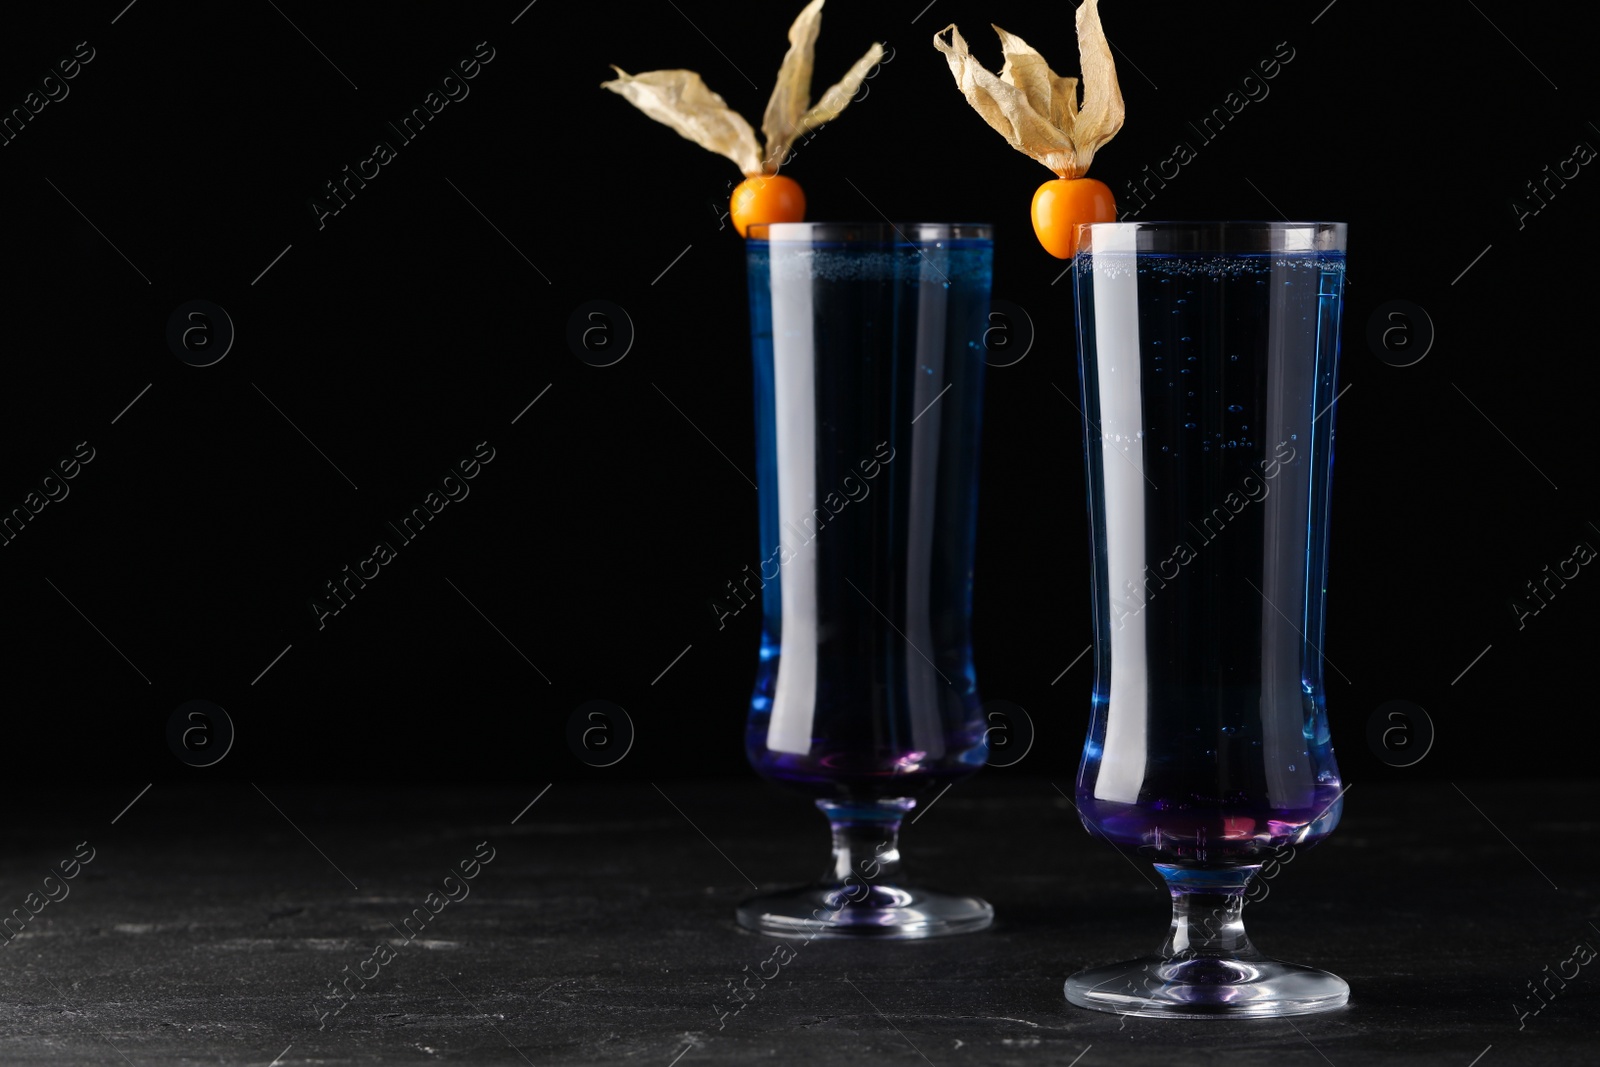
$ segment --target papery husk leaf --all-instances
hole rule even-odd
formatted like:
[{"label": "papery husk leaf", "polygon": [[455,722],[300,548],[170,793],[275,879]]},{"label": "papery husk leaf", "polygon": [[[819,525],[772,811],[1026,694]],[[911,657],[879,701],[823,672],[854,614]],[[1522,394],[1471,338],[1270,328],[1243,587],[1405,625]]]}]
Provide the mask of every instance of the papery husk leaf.
[{"label": "papery husk leaf", "polygon": [[843,78],[828,89],[814,107],[810,100],[816,40],[819,34],[824,0],[810,0],[791,26],[788,35],[790,46],[781,64],[774,89],[763,117],[762,130],[765,140],[765,167],[767,174],[776,173],[795,140],[836,117],[848,104],[871,69],[882,58],[882,46],[876,44],[852,66]]},{"label": "papery husk leaf", "polygon": [[831,121],[840,114],[851,101],[872,68],[881,61],[883,54],[883,45],[875,43],[849,70],[846,75],[827,90],[818,102],[803,114],[798,121],[795,137]]},{"label": "papery husk leaf", "polygon": [[1059,130],[1071,130],[1077,115],[1078,78],[1057,76],[1037,50],[1018,37],[994,25],[1006,61],[998,77],[1021,90],[1031,107]]},{"label": "papery husk leaf", "polygon": [[762,172],[762,152],[754,131],[747,120],[727,106],[722,97],[708,88],[696,72],[685,70],[662,70],[630,75],[614,65],[618,79],[602,83],[602,87],[616,92],[650,117],[672,128],[682,136],[733,161],[746,176]]},{"label": "papery husk leaf", "polygon": [[[1056,75],[1034,47],[997,26],[993,27],[1000,39],[1005,62],[998,77],[986,71],[969,53],[967,45],[953,24],[934,36],[934,46],[945,55],[958,86],[976,111],[1014,147],[1045,165],[1061,178],[1080,178],[1088,171],[1095,152],[1119,131],[1126,115],[1110,48],[1098,15],[1097,0],[1085,0],[1075,13],[1084,96],[1081,107],[1078,102],[1079,79]],[[952,36],[950,45],[941,40],[946,31]]]},{"label": "papery husk leaf", "polygon": [[[989,72],[969,53],[967,43],[952,23],[934,36],[934,46],[943,53],[959,88],[970,104],[988,124],[1003,136],[1012,147],[1037,160],[1062,177],[1079,177],[1081,173],[1070,137],[1047,117],[1033,107],[1025,90]],[[1039,79],[1029,73],[1029,85],[1038,85]],[[941,38],[947,31],[952,37],[948,45]]]},{"label": "papery husk leaf", "polygon": [[819,32],[824,0],[810,0],[793,22],[788,32],[789,47],[781,63],[774,88],[763,116],[762,129],[766,144],[768,165],[772,166],[786,154],[800,118],[810,106],[810,91],[815,45]]},{"label": "papery husk leaf", "polygon": [[1086,0],[1075,13],[1085,100],[1069,133],[1086,170],[1096,150],[1111,139],[1121,128],[1126,113],[1117,79],[1112,54],[1098,15],[1097,0]]}]

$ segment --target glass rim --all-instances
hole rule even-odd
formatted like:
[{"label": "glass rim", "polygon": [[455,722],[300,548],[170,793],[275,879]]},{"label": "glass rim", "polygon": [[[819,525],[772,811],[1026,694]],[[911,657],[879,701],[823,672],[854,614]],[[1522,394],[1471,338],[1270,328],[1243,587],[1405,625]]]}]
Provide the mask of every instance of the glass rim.
[{"label": "glass rim", "polygon": [[1097,245],[1101,253],[1173,253],[1186,252],[1243,253],[1341,253],[1346,252],[1348,224],[1343,222],[1274,220],[1134,220],[1125,222],[1079,223],[1076,229],[1076,251],[1093,254]]},{"label": "glass rim", "polygon": [[764,243],[799,244],[831,243],[846,244],[914,246],[940,241],[993,241],[994,224],[970,222],[879,222],[820,221],[808,222],[752,223],[747,227],[745,240]]}]

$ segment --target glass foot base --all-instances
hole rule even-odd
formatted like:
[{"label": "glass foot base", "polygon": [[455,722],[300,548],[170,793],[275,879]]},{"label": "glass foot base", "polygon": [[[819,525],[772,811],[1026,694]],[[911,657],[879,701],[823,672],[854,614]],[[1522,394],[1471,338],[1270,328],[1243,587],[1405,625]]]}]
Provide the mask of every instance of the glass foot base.
[{"label": "glass foot base", "polygon": [[1316,1013],[1342,1008],[1350,997],[1348,983],[1331,973],[1259,957],[1252,959],[1195,958],[1170,961],[1156,956],[1079,972],[1065,982],[1066,999],[1077,1006],[1107,1012],[1148,1017],[1266,1018]]},{"label": "glass foot base", "polygon": [[916,939],[981,931],[993,924],[993,907],[977,897],[953,895],[916,887],[873,886],[863,897],[860,887],[812,886],[747,899],[738,906],[737,917],[741,927],[769,936],[798,939],[848,939],[853,938]]}]

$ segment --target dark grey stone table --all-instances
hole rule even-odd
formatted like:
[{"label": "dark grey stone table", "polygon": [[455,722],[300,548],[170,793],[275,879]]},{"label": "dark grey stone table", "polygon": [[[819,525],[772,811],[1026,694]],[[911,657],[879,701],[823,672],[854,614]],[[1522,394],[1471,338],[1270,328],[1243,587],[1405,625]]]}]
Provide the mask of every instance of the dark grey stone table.
[{"label": "dark grey stone table", "polygon": [[1351,1006],[1331,1014],[1261,1022],[1173,1022],[1102,1015],[1068,1006],[1060,988],[1072,970],[1153,950],[1166,930],[1166,900],[1147,874],[1089,835],[1050,782],[990,771],[946,793],[902,841],[920,881],[981,893],[998,909],[993,930],[959,939],[891,944],[810,943],[738,1013],[718,1023],[730,983],[758,970],[774,945],[733,926],[733,905],[751,889],[805,880],[825,864],[825,824],[807,804],[756,782],[528,786],[524,789],[312,789],[287,785],[156,786],[120,815],[140,783],[117,795],[42,791],[26,804],[14,797],[0,860],[0,912],[12,915],[0,961],[0,1064],[642,1064],[1019,1064],[1418,1064],[1490,1067],[1600,1063],[1600,963],[1587,965],[1538,1002],[1528,988],[1561,968],[1581,941],[1597,947],[1595,786],[1581,783],[1363,785],[1350,790],[1344,824],[1326,843],[1297,857],[1245,913],[1255,941],[1267,953],[1332,969],[1352,984]]}]

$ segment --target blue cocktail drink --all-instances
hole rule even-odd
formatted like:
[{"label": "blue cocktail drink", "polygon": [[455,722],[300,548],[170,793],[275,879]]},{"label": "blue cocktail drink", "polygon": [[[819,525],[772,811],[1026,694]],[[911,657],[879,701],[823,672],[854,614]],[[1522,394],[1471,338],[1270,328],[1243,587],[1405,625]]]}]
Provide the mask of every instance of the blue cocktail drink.
[{"label": "blue cocktail drink", "polygon": [[1084,227],[1075,272],[1094,582],[1095,668],[1091,723],[1077,785],[1078,812],[1091,831],[1161,870],[1175,899],[1174,932],[1161,956],[1073,976],[1067,997],[1084,1006],[1143,1014],[1283,1015],[1343,1005],[1349,989],[1334,976],[1265,959],[1245,939],[1239,913],[1246,884],[1260,864],[1283,845],[1308,846],[1335,828],[1343,788],[1332,750],[1325,706],[1322,654],[1336,365],[1345,265],[1343,224],[1253,223],[1127,223]]},{"label": "blue cocktail drink", "polygon": [[979,436],[992,249],[988,227],[926,224],[776,224],[753,228],[748,248],[760,495],[760,574],[749,573],[764,608],[760,659],[747,728],[747,752],[756,771],[814,796],[834,826],[835,860],[824,884],[778,898],[759,898],[740,909],[741,922],[768,933],[916,937],[986,926],[992,914],[984,902],[900,887],[895,836],[901,818],[920,799],[980,767],[987,752],[971,657],[970,626]]}]

